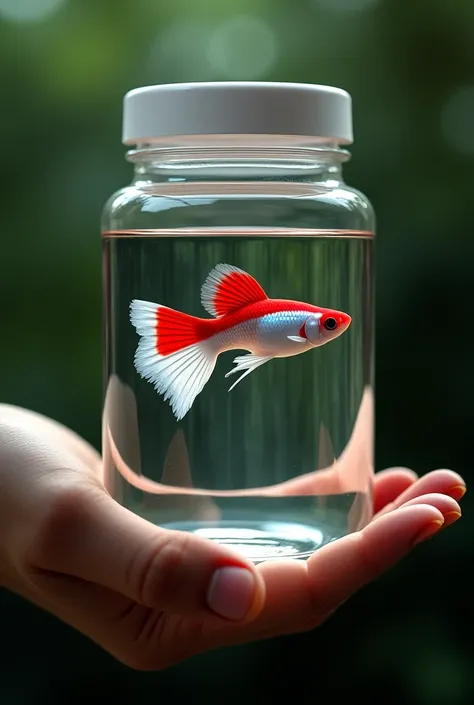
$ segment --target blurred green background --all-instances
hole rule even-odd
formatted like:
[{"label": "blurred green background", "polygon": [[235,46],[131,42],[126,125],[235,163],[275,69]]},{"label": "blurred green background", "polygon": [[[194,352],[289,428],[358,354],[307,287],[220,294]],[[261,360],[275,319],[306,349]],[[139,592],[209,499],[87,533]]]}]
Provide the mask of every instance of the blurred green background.
[{"label": "blurred green background", "polygon": [[[101,273],[99,220],[107,196],[132,179],[121,142],[122,96],[131,87],[162,82],[239,79],[315,82],[342,86],[353,95],[355,138],[352,161],[344,168],[348,182],[368,194],[377,211],[377,469],[402,463],[422,472],[450,466],[472,481],[471,446],[473,416],[472,275],[474,256],[474,4],[473,0],[113,0],[0,0],[0,59],[1,193],[0,306],[2,321],[0,352],[0,400],[26,406],[59,419],[100,447],[101,385]],[[468,492],[462,520],[446,534],[422,546],[391,573],[353,598],[318,632],[209,654],[159,674],[139,674],[124,668],[78,634],[13,595],[1,592],[0,705],[60,705],[100,701],[131,704],[179,697],[192,702],[271,702],[279,695],[299,703],[359,697],[379,705],[462,705],[474,702],[472,631],[469,622],[474,584],[470,571],[474,531]],[[281,689],[287,680],[288,696]]]}]

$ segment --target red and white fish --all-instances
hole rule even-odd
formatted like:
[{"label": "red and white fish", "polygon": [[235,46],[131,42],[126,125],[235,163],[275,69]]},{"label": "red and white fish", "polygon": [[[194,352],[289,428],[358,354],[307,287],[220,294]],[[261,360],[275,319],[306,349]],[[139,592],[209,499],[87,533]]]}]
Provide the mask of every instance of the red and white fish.
[{"label": "red and white fish", "polygon": [[130,308],[130,319],[140,337],[134,360],[137,373],[153,384],[156,390],[168,400],[178,421],[184,417],[211,376],[220,353],[230,350],[247,350],[250,354],[234,358],[235,367],[225,376],[244,371],[229,391],[248,374],[270,360],[298,355],[335,339],[349,327],[352,318],[346,313],[292,300],[270,299],[257,281],[242,269],[226,264],[218,264],[209,274],[201,290],[201,304],[214,317],[209,319],[195,317],[159,304],[133,299]]}]

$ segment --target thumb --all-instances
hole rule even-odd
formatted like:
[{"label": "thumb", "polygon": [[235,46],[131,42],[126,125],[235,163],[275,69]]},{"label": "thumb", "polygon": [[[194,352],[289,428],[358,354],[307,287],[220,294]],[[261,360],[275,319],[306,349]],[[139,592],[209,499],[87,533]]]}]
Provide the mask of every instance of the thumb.
[{"label": "thumb", "polygon": [[245,622],[252,620],[262,609],[265,599],[265,584],[252,563],[213,542],[185,532],[161,529],[135,515],[117,503],[107,494],[94,486],[86,491],[70,490],[57,500],[35,549],[34,562],[39,569],[61,573],[104,586],[121,593],[138,603],[159,610],[201,618],[216,616],[232,621]]}]

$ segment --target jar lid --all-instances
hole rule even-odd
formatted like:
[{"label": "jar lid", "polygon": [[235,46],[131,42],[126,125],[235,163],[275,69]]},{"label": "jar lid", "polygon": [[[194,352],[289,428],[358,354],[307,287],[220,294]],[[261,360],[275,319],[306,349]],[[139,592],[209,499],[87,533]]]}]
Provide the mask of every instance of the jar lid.
[{"label": "jar lid", "polygon": [[259,143],[274,143],[277,135],[279,144],[286,143],[309,146],[327,142],[349,144],[353,141],[351,96],[340,88],[314,84],[230,81],[226,82],[199,82],[156,85],[137,88],[128,92],[124,99],[123,128],[123,143],[127,145],[146,144],[209,144],[229,140],[229,136],[246,136],[246,143],[253,140]]}]

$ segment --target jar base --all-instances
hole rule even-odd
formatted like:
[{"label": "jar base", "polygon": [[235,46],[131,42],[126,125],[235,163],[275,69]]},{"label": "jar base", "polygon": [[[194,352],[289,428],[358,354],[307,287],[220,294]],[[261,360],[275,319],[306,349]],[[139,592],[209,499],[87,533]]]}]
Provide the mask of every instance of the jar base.
[{"label": "jar base", "polygon": [[283,559],[295,559],[306,560],[318,549],[341,536],[329,525],[312,526],[293,522],[237,521],[215,522],[177,522],[165,525],[163,528],[189,532],[229,547],[241,554],[256,564],[270,560]]}]

